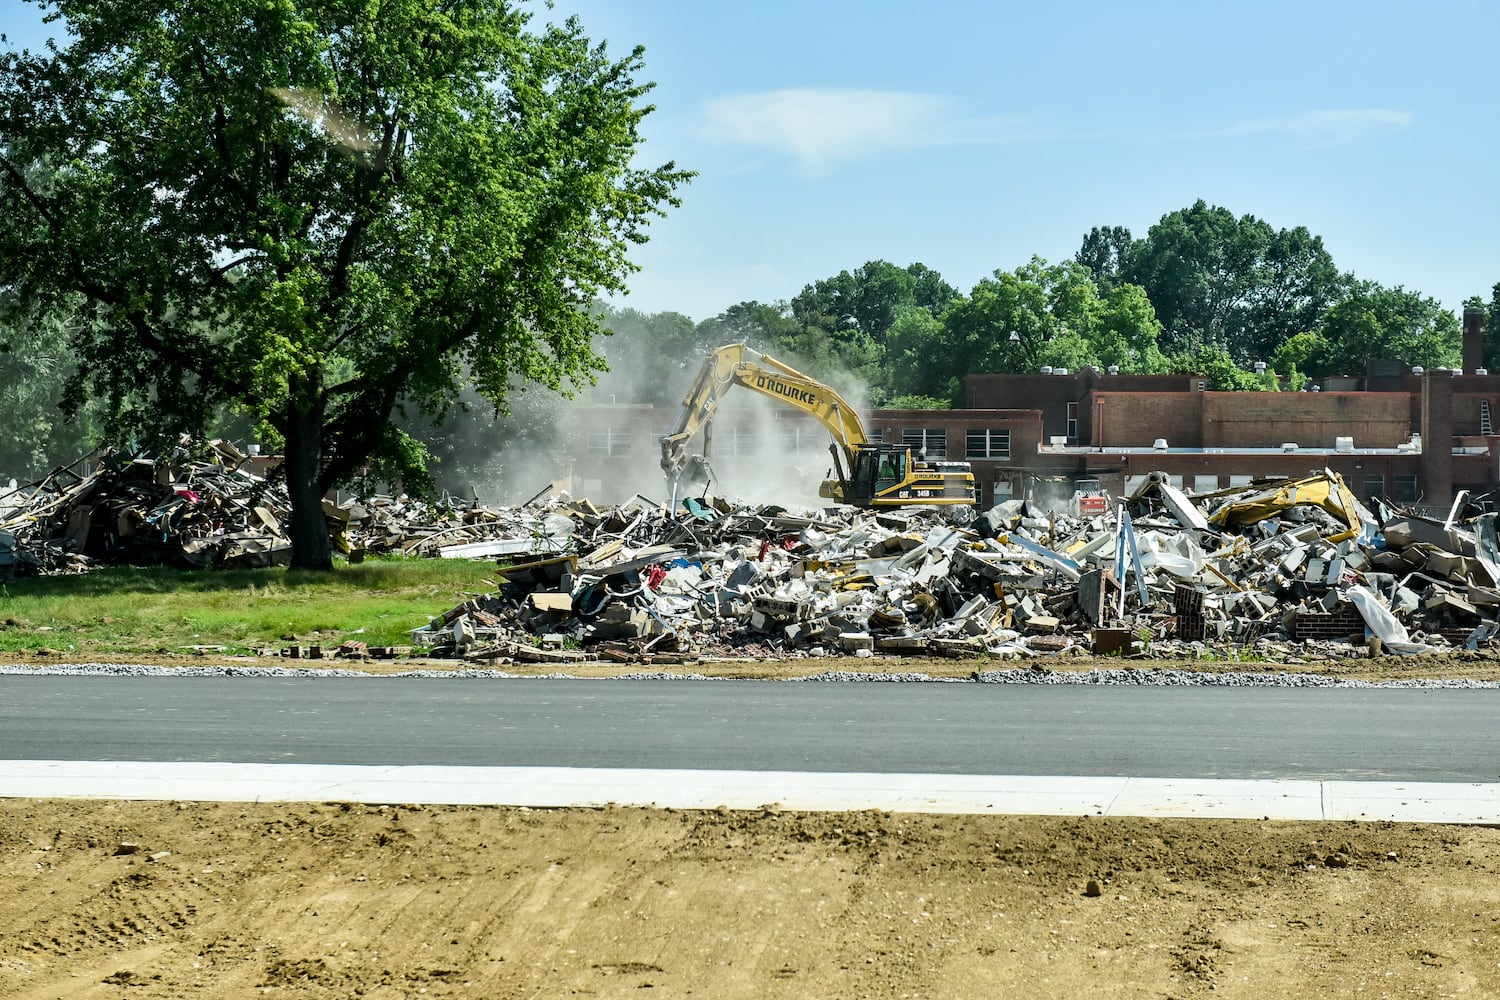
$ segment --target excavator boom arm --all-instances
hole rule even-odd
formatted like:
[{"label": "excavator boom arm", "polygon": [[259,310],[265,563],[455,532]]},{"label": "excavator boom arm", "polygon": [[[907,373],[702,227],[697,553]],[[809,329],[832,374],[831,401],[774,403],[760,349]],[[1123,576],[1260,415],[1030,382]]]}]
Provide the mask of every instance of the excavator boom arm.
[{"label": "excavator boom arm", "polygon": [[[914,462],[910,446],[871,442],[857,410],[830,387],[786,364],[737,343],[723,346],[709,353],[684,401],[676,425],[661,439],[663,468],[675,500],[680,483],[695,469],[712,478],[707,467],[713,417],[724,392],[737,384],[809,415],[830,432],[837,480],[824,480],[818,495],[862,507],[896,507],[912,504],[933,504],[970,509],[976,498],[973,475],[967,463],[928,464],[921,452]],[[687,445],[701,431],[704,437],[703,455],[689,455]]]},{"label": "excavator boom arm", "polygon": [[662,468],[672,483],[680,479],[689,462],[687,445],[698,433],[709,427],[724,392],[734,385],[742,386],[809,414],[830,432],[846,463],[852,467],[855,451],[869,440],[858,411],[831,388],[792,367],[739,343],[722,346],[709,353],[685,398],[677,422],[662,440]]}]

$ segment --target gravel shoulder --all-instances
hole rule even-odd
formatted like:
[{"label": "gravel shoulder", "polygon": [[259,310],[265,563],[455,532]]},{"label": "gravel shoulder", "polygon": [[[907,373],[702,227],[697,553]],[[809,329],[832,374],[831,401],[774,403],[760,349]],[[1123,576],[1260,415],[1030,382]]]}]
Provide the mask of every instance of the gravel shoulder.
[{"label": "gravel shoulder", "polygon": [[732,679],[788,680],[833,674],[866,675],[873,679],[968,680],[1000,674],[1083,674],[1108,671],[1112,674],[1257,675],[1371,683],[1460,682],[1500,683],[1500,652],[1456,650],[1446,653],[1406,656],[1301,654],[1274,658],[1241,659],[1209,651],[1201,657],[1160,657],[1122,658],[1073,652],[1026,660],[919,657],[714,657],[677,662],[643,660],[628,663],[593,660],[562,663],[472,662],[434,658],[294,660],[282,657],[228,657],[209,653],[200,655],[16,653],[0,654],[0,664],[41,671],[102,662],[171,668],[228,667],[238,670],[298,670],[388,675],[417,671],[438,673],[489,670],[520,676],[629,677],[643,674]]}]

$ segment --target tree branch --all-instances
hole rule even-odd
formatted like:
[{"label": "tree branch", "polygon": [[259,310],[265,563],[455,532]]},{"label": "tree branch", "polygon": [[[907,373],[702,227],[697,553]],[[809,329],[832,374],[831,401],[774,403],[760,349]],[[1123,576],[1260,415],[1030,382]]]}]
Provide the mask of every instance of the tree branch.
[{"label": "tree branch", "polygon": [[211,272],[217,277],[221,277],[236,267],[250,261],[264,256],[264,254],[257,252],[253,252],[237,258],[218,268],[216,268]]},{"label": "tree branch", "polygon": [[[326,392],[329,398],[357,396],[391,379],[404,380],[409,364],[405,356],[392,359],[388,368],[378,373],[365,373],[327,388]],[[471,312],[467,321],[455,327],[449,335],[437,343],[424,349],[422,354],[440,356],[446,355],[476,333],[482,318],[478,310]]]},{"label": "tree branch", "polygon": [[[221,163],[225,177],[231,184],[243,203],[248,207],[253,207],[253,203],[249,198],[247,189],[235,166],[234,159],[225,134],[228,123],[228,117],[222,100],[216,97],[214,101],[214,111],[213,126],[210,130],[210,138]],[[211,76],[205,56],[201,50],[197,53],[197,63],[200,74],[211,92],[218,92],[221,88]]]},{"label": "tree branch", "polygon": [[59,220],[46,200],[32,190],[21,171],[16,167],[9,157],[0,156],[0,164],[24,194],[26,198],[37,212],[51,226],[56,226]]}]

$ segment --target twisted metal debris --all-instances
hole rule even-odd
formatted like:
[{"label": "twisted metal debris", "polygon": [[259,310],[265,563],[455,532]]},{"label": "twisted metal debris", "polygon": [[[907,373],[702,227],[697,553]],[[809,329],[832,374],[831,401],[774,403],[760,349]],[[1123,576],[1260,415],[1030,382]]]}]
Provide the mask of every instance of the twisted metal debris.
[{"label": "twisted metal debris", "polygon": [[[449,609],[413,635],[414,647],[486,665],[595,659],[668,664],[710,656],[918,656],[1007,659],[1082,651],[1123,657],[1208,655],[1251,660],[1289,656],[1334,657],[1484,648],[1500,630],[1500,560],[1493,513],[1468,522],[1360,505],[1337,476],[1327,472],[1193,496],[1159,475],[1094,517],[1047,511],[1013,499],[958,527],[935,508],[861,512],[847,507],[806,510],[690,498],[677,509],[643,495],[611,508],[545,491],[523,505],[492,507],[448,497],[436,502],[378,495],[325,501],[324,516],[336,545],[354,560],[366,554],[496,559],[503,582],[499,589]],[[0,495],[0,579],[31,573],[81,572],[101,563],[167,564],[203,568],[285,564],[290,503],[269,462],[217,441],[202,459],[136,457],[98,462],[87,473],[67,469]]]},{"label": "twisted metal debris", "polygon": [[464,601],[413,634],[416,645],[474,662],[566,662],[592,658],[667,663],[707,656],[876,655],[1015,658],[1079,651],[1133,656],[1205,653],[1264,660],[1272,652],[1336,656],[1417,653],[1484,645],[1500,629],[1493,520],[1440,525],[1407,513],[1365,510],[1335,475],[1326,473],[1192,497],[1159,476],[1100,516],[1080,517],[1035,509],[1022,500],[1000,504],[966,527],[955,527],[936,510],[856,511],[847,508],[801,511],[728,502],[690,503],[675,512],[645,496],[602,511],[584,500],[551,499],[532,534],[554,545],[502,561],[503,586],[491,594]]}]

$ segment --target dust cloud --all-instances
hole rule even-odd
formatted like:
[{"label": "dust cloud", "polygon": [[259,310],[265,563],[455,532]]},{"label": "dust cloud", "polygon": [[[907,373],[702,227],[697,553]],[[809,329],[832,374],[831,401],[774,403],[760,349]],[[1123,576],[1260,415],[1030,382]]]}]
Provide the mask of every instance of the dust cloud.
[{"label": "dust cloud", "polygon": [[[600,502],[619,503],[636,494],[664,501],[671,500],[660,465],[660,440],[678,421],[684,396],[689,392],[706,355],[719,345],[698,345],[695,351],[668,358],[644,358],[639,351],[620,350],[609,357],[613,371],[603,376],[591,399],[573,410],[586,442],[576,457],[574,480],[580,493]],[[835,476],[829,431],[806,413],[740,385],[724,392],[707,435],[701,431],[689,444],[689,454],[706,455],[713,474],[711,482],[686,485],[684,495],[699,498],[718,496],[754,503],[816,509],[833,503],[818,496],[820,483]],[[852,406],[865,413],[866,388],[850,375],[825,380]],[[806,372],[811,366],[795,356],[777,352],[777,360]],[[605,442],[600,436],[611,431],[617,438]]]},{"label": "dust cloud", "polygon": [[[638,495],[663,504],[671,499],[660,463],[660,439],[672,429],[705,356],[720,344],[683,343],[673,351],[660,351],[649,338],[632,332],[605,338],[598,345],[611,368],[571,399],[537,386],[513,393],[510,414],[500,414],[474,393],[465,393],[462,407],[440,424],[412,422],[407,429],[425,443],[436,460],[430,469],[441,492],[494,504],[519,504],[551,487],[600,504],[620,504]],[[818,496],[819,484],[835,475],[829,430],[795,408],[738,385],[724,393],[709,435],[698,434],[689,445],[690,454],[707,454],[713,481],[686,485],[681,496],[730,498],[751,503],[817,510],[833,502]],[[851,375],[823,379],[861,414],[866,412],[867,389]],[[776,351],[778,360],[804,371],[811,369],[805,360]]]}]

